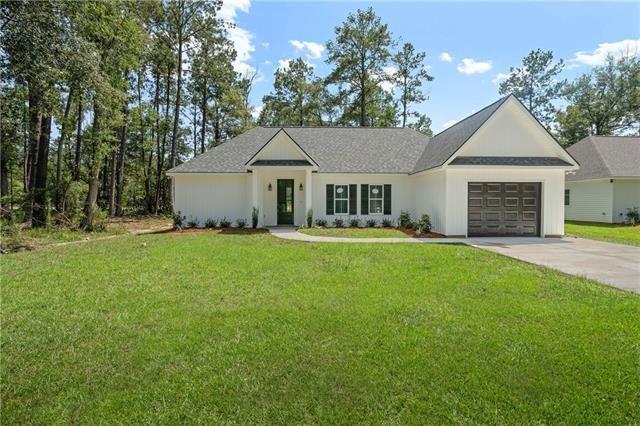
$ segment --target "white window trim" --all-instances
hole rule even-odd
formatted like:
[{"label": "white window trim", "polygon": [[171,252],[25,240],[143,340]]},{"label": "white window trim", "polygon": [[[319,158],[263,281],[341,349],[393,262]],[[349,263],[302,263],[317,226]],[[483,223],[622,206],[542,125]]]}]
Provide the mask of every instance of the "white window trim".
[{"label": "white window trim", "polygon": [[[367,194],[368,196],[368,215],[375,216],[385,216],[384,211],[384,203],[385,199],[384,194],[384,184],[376,183],[372,183],[374,184],[369,184],[368,189],[369,193]],[[371,207],[371,202],[372,200],[370,195],[371,187],[373,186],[380,186],[381,188],[381,195],[379,198],[375,198],[375,200],[379,200],[378,199],[382,201],[382,212],[380,213],[373,213]]]},{"label": "white window trim", "polygon": [[[337,215],[349,216],[350,196],[349,184],[346,184],[340,183],[338,184],[334,184],[334,201],[333,199],[334,205],[334,215],[339,216]],[[337,193],[337,187],[340,186],[346,186],[346,193],[347,209],[346,213],[338,213],[337,210],[337,200],[338,202]],[[345,200],[345,198],[340,198],[340,202],[341,201]]]}]

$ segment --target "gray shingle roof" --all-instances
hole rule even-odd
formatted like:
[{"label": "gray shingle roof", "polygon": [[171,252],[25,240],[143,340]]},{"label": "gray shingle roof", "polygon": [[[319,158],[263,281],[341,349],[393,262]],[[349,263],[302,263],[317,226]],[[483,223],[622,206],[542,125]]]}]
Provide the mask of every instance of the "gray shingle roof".
[{"label": "gray shingle roof", "polygon": [[[429,140],[427,136],[408,128],[365,128],[325,127],[283,127],[284,131],[318,164],[319,172],[328,173],[410,173]],[[281,128],[256,127],[174,168],[170,172],[185,173],[200,173],[204,172],[225,173],[245,173],[245,165]]]},{"label": "gray shingle roof", "polygon": [[464,144],[486,121],[509,97],[508,96],[499,100],[457,123],[436,135],[430,140],[425,150],[416,164],[414,169],[414,173],[440,166]]},{"label": "gray shingle roof", "polygon": [[559,158],[553,157],[517,157],[495,156],[471,156],[467,157],[457,157],[448,164],[453,165],[488,165],[493,166],[497,165],[502,166],[570,166],[572,165]]},{"label": "gray shingle roof", "polygon": [[567,174],[567,180],[571,181],[603,178],[626,177],[640,177],[640,137],[620,136],[590,136],[571,146],[567,150],[580,164],[581,168],[574,173]]}]

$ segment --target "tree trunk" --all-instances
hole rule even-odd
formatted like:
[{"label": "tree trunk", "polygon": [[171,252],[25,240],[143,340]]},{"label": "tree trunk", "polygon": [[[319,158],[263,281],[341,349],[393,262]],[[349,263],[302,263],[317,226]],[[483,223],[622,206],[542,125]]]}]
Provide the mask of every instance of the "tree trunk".
[{"label": "tree trunk", "polygon": [[[182,59],[183,45],[182,34],[181,30],[178,34],[177,74],[177,79],[176,94],[174,116],[173,130],[169,163],[169,168],[175,167],[177,148],[177,142],[179,126],[180,111],[182,80]],[[170,201],[172,199],[171,186],[168,189],[168,197]]]},{"label": "tree trunk", "polygon": [[116,216],[123,216],[123,208],[122,201],[124,189],[124,174],[126,154],[126,146],[128,123],[128,107],[126,99],[123,108],[124,121],[121,130],[121,136],[118,157],[118,171],[117,182],[116,205]]},{"label": "tree trunk", "polygon": [[114,143],[111,150],[111,158],[109,162],[109,167],[110,173],[108,191],[108,216],[115,216],[115,209],[116,187],[117,172],[118,162],[118,146]]},{"label": "tree trunk", "polygon": [[406,127],[407,109],[407,79],[406,74],[403,78],[403,93],[402,100],[403,110],[402,117],[403,115],[402,127],[404,128]]},{"label": "tree trunk", "polygon": [[205,76],[204,81],[204,87],[202,95],[201,114],[201,141],[200,152],[203,153],[205,152],[206,131],[207,115],[207,80]]},{"label": "tree trunk", "polygon": [[[97,203],[100,181],[100,172],[101,166],[99,159],[95,157],[95,152],[94,154],[94,158],[89,171],[89,186],[84,208],[84,216],[80,227],[86,231],[92,231],[94,224],[95,215],[97,208]],[[94,136],[99,135],[100,130],[99,115],[98,108],[94,108],[94,115],[93,119],[92,132]]]},{"label": "tree trunk", "polygon": [[4,138],[0,138],[0,200],[4,201],[0,204],[0,217],[5,217],[5,215],[10,217],[11,213],[11,206],[6,206],[4,202],[5,197],[9,196],[9,167],[7,157],[6,142]]},{"label": "tree trunk", "polygon": [[363,127],[367,125],[366,120],[366,82],[367,84],[365,73],[365,58],[361,56],[360,61],[360,87],[361,91],[360,96],[360,121],[359,126]]},{"label": "tree trunk", "polygon": [[68,124],[68,119],[70,112],[74,89],[71,85],[67,98],[62,122],[61,133],[58,142],[56,168],[56,181],[55,204],[56,211],[61,211],[61,204],[63,192],[61,178],[62,173],[63,153],[64,142],[66,139]]},{"label": "tree trunk", "polygon": [[33,193],[35,185],[35,168],[38,161],[38,151],[41,129],[42,117],[40,113],[40,95],[30,84],[29,89],[29,127],[30,143],[28,156],[25,167],[25,184],[26,190],[24,212],[25,210],[25,223],[31,223],[33,215]]},{"label": "tree trunk", "polygon": [[[156,184],[155,203],[155,208],[154,210],[156,214],[160,211],[163,181],[162,174],[163,176],[164,160],[166,152],[167,127],[166,125],[169,120],[170,96],[170,83],[171,69],[168,67],[166,78],[166,85],[165,112],[164,116],[165,124],[163,128],[162,146],[157,146],[158,155],[157,156]],[[158,136],[158,142],[159,140],[159,134]]]},{"label": "tree trunk", "polygon": [[74,164],[73,177],[74,182],[80,180],[81,151],[82,141],[82,122],[83,116],[82,97],[81,93],[78,97],[77,127]]},{"label": "tree trunk", "polygon": [[38,152],[37,156],[38,160],[35,167],[35,173],[32,179],[34,181],[33,192],[33,202],[32,227],[42,227],[47,225],[47,186],[48,160],[52,115],[48,115],[42,118],[40,136],[38,146]]}]

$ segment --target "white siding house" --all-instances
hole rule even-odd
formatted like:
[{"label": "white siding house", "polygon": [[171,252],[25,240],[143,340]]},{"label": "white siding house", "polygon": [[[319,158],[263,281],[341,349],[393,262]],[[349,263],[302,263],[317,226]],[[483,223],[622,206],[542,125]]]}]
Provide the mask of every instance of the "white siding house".
[{"label": "white siding house", "polygon": [[568,149],[571,154],[581,165],[580,170],[569,171],[566,175],[566,186],[564,199],[565,209],[565,215],[568,220],[613,223],[625,222],[627,212],[631,209],[640,207],[640,137],[591,136],[580,141]]},{"label": "white siding house", "polygon": [[307,211],[312,210],[314,220],[326,220],[330,225],[337,217],[344,221],[356,216],[364,223],[367,219],[395,221],[402,211],[408,211],[415,219],[426,213],[431,217],[433,231],[452,236],[483,235],[524,235],[557,236],[564,234],[564,173],[578,168],[577,163],[530,114],[514,96],[502,99],[431,138],[410,129],[313,127],[255,128],[169,171],[174,183],[174,209],[187,219],[203,224],[207,218],[250,219],[253,207],[259,210],[259,226],[305,225]]}]

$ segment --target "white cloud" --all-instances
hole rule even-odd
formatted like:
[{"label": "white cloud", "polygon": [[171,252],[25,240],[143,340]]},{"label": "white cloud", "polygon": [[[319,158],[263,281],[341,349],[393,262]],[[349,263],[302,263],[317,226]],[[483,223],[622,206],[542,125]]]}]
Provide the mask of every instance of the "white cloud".
[{"label": "white cloud", "polygon": [[289,42],[294,48],[298,52],[304,52],[308,60],[309,59],[320,59],[325,49],[324,45],[317,43],[309,41],[289,40]]},{"label": "white cloud", "polygon": [[264,106],[263,105],[259,105],[252,108],[252,112],[251,113],[253,117],[257,119],[264,108]]},{"label": "white cloud", "polygon": [[488,72],[492,67],[491,61],[477,61],[471,58],[464,58],[460,64],[458,64],[457,69],[461,73],[469,75],[479,73],[477,74]]},{"label": "white cloud", "polygon": [[[378,84],[384,91],[388,92],[392,92],[394,87],[394,83],[390,81],[382,81]],[[397,68],[393,66],[385,66],[382,70],[384,75],[387,77],[391,77],[397,70]]]},{"label": "white cloud", "polygon": [[269,48],[270,44],[269,42],[261,42],[261,47],[265,48]]},{"label": "white cloud", "polygon": [[447,121],[441,126],[442,130],[444,130],[452,126],[461,120],[457,119],[454,119],[452,120]]},{"label": "white cloud", "polygon": [[442,52],[439,57],[441,61],[448,62],[450,62],[449,63],[453,61],[453,57],[447,52]]},{"label": "white cloud", "polygon": [[278,69],[280,69],[284,70],[289,68],[289,64],[292,59],[291,58],[288,58],[284,59],[279,59],[278,62]]},{"label": "white cloud", "polygon": [[237,15],[237,11],[239,10],[245,13],[248,13],[251,5],[251,0],[224,0],[221,8],[218,13],[219,17],[225,20],[225,21],[234,22]]},{"label": "white cloud", "polygon": [[618,58],[625,56],[634,56],[640,54],[640,39],[626,39],[621,41],[600,43],[596,49],[590,52],[582,51],[576,52],[574,58],[568,62],[575,64],[582,64],[592,66],[603,65],[606,61],[608,55]]},{"label": "white cloud", "polygon": [[[252,42],[254,37],[252,33],[245,29],[235,25],[228,30],[229,35],[229,39],[233,44],[237,54],[236,58],[233,63],[235,71],[242,74],[253,73],[256,69],[247,62],[251,59],[251,54],[255,51],[255,47]],[[251,0],[225,0],[222,5],[218,13],[221,18],[227,22],[235,24],[235,19],[238,12],[248,13],[251,5]]]},{"label": "white cloud", "polygon": [[493,84],[496,85],[500,84],[503,81],[507,79],[510,75],[511,74],[505,73],[497,73],[492,81]]},{"label": "white cloud", "polygon": [[265,60],[264,63],[264,65],[272,65],[272,62],[269,60]]}]

